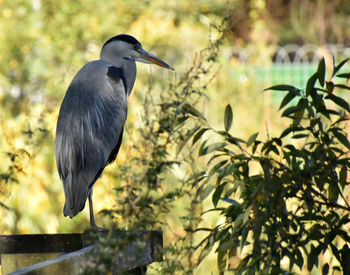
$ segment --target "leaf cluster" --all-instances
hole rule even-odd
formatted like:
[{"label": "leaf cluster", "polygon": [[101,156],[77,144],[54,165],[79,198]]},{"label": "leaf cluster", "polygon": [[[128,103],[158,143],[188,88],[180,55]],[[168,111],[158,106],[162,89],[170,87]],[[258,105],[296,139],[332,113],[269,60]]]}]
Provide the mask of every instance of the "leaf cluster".
[{"label": "leaf cluster", "polygon": [[[322,273],[327,274],[331,269],[342,270],[346,275],[349,270],[348,260],[350,239],[348,227],[350,206],[346,199],[345,193],[349,184],[348,173],[350,166],[349,150],[350,146],[343,124],[348,118],[350,110],[348,102],[336,94],[342,91],[350,91],[349,85],[342,80],[349,81],[350,73],[338,73],[346,63],[347,59],[332,67],[331,77],[326,80],[326,60],[322,59],[319,63],[317,70],[309,79],[304,90],[290,85],[276,85],[265,90],[286,93],[280,104],[281,116],[291,122],[277,137],[269,137],[264,141],[259,138],[259,133],[254,133],[246,141],[233,136],[229,132],[234,117],[231,106],[227,105],[224,115],[224,131],[218,131],[207,125],[202,126],[193,137],[193,144],[197,143],[206,131],[212,131],[221,141],[213,143],[206,139],[199,144],[198,156],[208,156],[208,170],[202,172],[201,185],[208,186],[215,180],[215,186],[212,198],[214,209],[225,221],[212,229],[199,246],[203,251],[214,248],[215,243],[219,270],[222,274],[225,270],[232,270],[239,274],[284,274],[294,272],[296,265],[301,271],[305,266],[310,272],[319,266],[319,256],[328,252],[337,260],[338,265],[331,266],[330,262],[323,262]],[[288,259],[288,266],[281,264],[283,259]],[[235,264],[237,257],[239,262]]]}]

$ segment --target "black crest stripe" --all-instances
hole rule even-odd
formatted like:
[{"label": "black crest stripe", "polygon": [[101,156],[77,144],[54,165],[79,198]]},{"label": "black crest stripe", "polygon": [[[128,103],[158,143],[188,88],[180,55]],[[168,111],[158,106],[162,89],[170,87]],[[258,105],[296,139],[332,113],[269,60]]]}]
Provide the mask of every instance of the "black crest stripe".
[{"label": "black crest stripe", "polygon": [[113,41],[123,41],[134,45],[139,44],[141,43],[138,40],[132,36],[125,34],[122,34],[115,36],[106,41],[103,47],[107,44]]}]

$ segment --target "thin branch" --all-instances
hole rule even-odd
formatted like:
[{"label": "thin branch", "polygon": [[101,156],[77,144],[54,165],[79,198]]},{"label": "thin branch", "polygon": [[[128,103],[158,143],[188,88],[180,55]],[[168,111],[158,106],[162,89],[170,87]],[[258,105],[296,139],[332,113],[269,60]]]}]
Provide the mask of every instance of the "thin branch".
[{"label": "thin branch", "polygon": [[320,203],[318,204],[324,205],[335,208],[337,208],[349,211],[350,213],[350,208],[345,206],[343,206],[339,204],[331,202],[323,202],[316,200],[313,201],[316,203]]}]

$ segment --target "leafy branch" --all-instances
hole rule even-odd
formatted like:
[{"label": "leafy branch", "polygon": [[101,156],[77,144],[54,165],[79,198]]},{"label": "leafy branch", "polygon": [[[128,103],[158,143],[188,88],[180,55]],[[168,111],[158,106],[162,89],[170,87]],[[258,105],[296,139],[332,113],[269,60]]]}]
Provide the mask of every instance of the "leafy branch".
[{"label": "leafy branch", "polygon": [[[258,272],[270,274],[293,272],[295,264],[301,271],[306,263],[309,272],[319,265],[318,255],[329,251],[341,266],[333,265],[332,269],[348,272],[347,257],[349,250],[350,237],[346,224],[350,222],[349,216],[350,208],[344,193],[349,184],[347,177],[350,166],[349,152],[350,143],[346,135],[344,122],[348,120],[350,110],[348,102],[336,94],[342,90],[349,90],[349,86],[340,81],[349,78],[349,73],[338,73],[348,60],[347,59],[332,67],[331,79],[326,79],[326,67],[324,59],[321,59],[316,72],[309,79],[304,90],[290,85],[278,85],[265,89],[265,91],[279,91],[286,94],[281,101],[279,108],[282,112],[281,116],[290,120],[290,125],[284,129],[278,137],[267,137],[266,141],[258,140],[258,132],[251,135],[247,141],[234,137],[229,132],[234,118],[231,106],[227,105],[224,115],[224,131],[217,131],[206,124],[197,131],[193,138],[193,144],[197,143],[208,130],[222,138],[223,142],[209,143],[208,139],[201,142],[198,151],[199,156],[209,155],[208,172],[203,170],[201,181],[207,185],[212,179],[216,180],[215,189],[212,196],[213,205],[227,221],[212,229],[200,245],[202,251],[210,249],[217,243],[218,268],[222,273],[226,270],[232,270],[239,274],[254,274]],[[327,274],[331,266],[327,261],[323,266],[323,274]],[[281,261],[287,257],[289,263],[287,266],[282,266]],[[340,238],[345,242],[342,248],[338,247]],[[239,264],[234,264],[234,259],[239,259]]]}]

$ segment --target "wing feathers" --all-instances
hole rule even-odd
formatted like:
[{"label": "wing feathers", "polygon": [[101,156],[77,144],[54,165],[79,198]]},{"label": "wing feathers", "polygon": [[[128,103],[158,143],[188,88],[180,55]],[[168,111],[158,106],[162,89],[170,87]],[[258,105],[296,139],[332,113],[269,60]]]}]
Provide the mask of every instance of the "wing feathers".
[{"label": "wing feathers", "polygon": [[64,209],[64,214],[73,217],[84,208],[89,190],[100,175],[110,158],[111,153],[119,150],[123,129],[127,114],[127,107],[126,82],[121,69],[114,67],[103,61],[95,61],[87,64],[78,72],[68,89],[61,106],[57,125],[55,145],[58,172],[63,182],[65,192],[66,202]]}]

